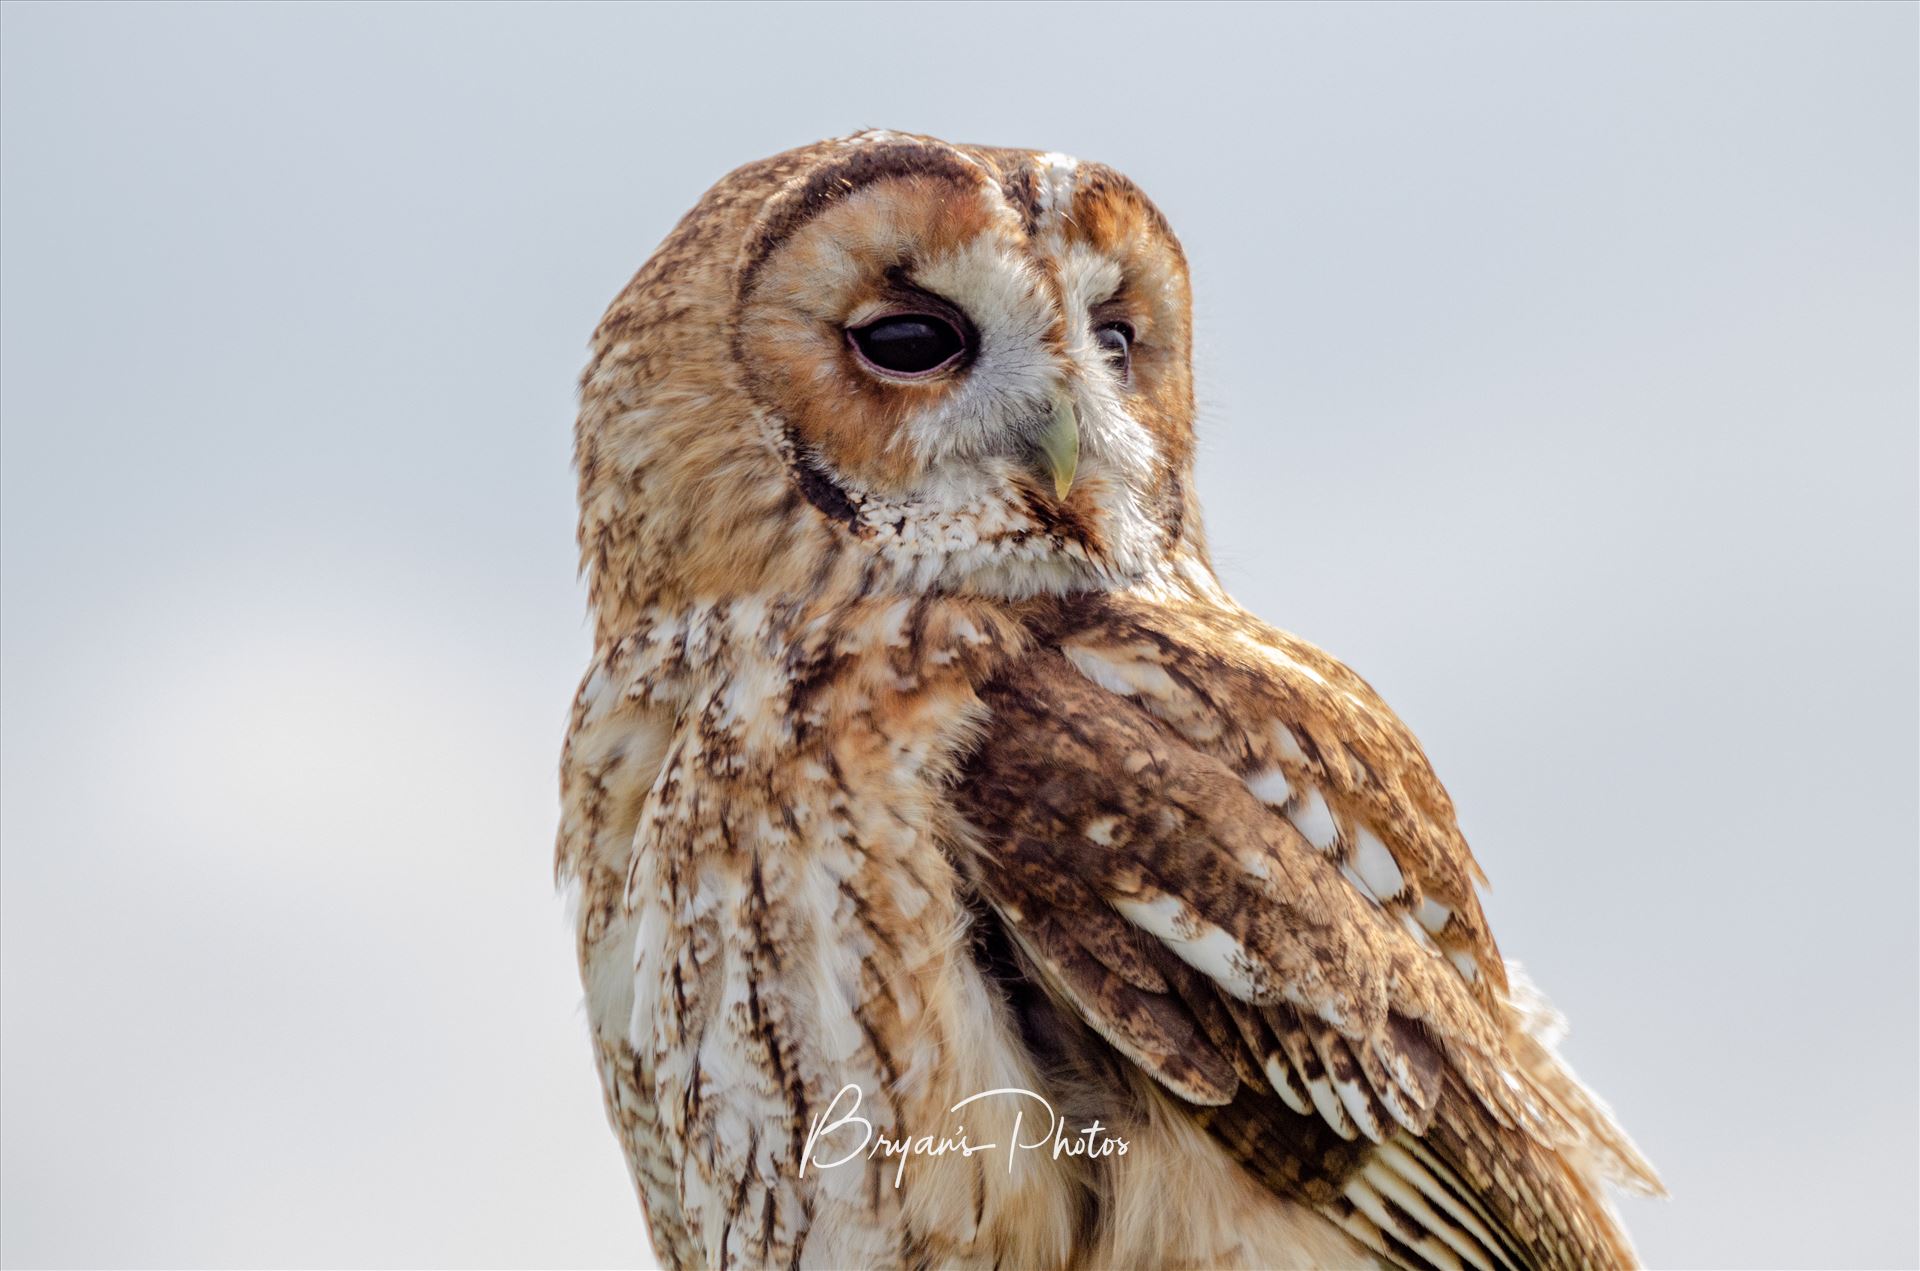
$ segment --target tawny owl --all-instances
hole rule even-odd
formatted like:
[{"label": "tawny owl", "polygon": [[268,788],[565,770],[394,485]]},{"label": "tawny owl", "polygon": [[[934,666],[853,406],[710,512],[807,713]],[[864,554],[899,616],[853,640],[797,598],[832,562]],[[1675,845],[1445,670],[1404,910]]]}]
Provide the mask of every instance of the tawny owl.
[{"label": "tawny owl", "polygon": [[1602,1188],[1658,1189],[1648,1164],[1552,1050],[1546,1014],[1494,947],[1450,801],[1410,732],[1345,665],[1238,609],[1211,571],[1195,495],[1189,282],[1180,244],[1156,206],[1115,170],[1061,156],[870,131],[739,168],[704,196],[617,299],[596,331],[577,432],[581,544],[596,639],[565,747],[558,875],[578,900],[578,943],[602,1082],[661,1258],[671,1266],[1563,1267],[1625,1265],[1634,1257]]}]

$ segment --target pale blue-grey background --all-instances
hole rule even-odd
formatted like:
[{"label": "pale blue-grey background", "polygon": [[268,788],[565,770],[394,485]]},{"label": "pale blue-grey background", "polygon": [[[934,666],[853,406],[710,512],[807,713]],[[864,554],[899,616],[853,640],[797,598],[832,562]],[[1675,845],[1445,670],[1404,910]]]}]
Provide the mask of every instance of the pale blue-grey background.
[{"label": "pale blue-grey background", "polygon": [[1198,292],[1204,496],[1226,580],[1253,609],[1349,658],[1423,736],[1491,878],[1495,930],[1574,1019],[1569,1052],[1665,1171],[1675,1199],[1625,1210],[1656,1266],[1916,1265],[1916,11],[1912,5],[1149,7],[1118,5],[637,8],[7,5],[0,15],[4,366],[4,822],[0,1257],[28,1264],[598,1264],[645,1259],[641,1224],[600,1111],[563,919],[548,887],[556,747],[587,643],[573,567],[569,426],[586,337],[605,303],[707,184],[741,161],[868,124],[1073,152],[1123,167],[1159,200],[1187,242]]}]

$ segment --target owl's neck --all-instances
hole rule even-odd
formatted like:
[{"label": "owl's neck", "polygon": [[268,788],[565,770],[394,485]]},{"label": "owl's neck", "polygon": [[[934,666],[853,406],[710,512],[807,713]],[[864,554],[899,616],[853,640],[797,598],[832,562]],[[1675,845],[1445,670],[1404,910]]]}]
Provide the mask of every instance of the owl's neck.
[{"label": "owl's neck", "polygon": [[747,707],[770,717],[798,712],[801,723],[826,719],[821,690],[828,683],[863,685],[862,675],[880,677],[855,696],[908,691],[926,675],[958,676],[972,687],[981,683],[1002,660],[1022,653],[1034,634],[1053,625],[1049,616],[1081,594],[1128,594],[1162,603],[1186,600],[1231,605],[1202,550],[1184,545],[1131,583],[1038,589],[1012,595],[967,593],[877,594],[870,590],[872,570],[843,577],[846,571],[822,570],[809,590],[759,592],[720,599],[677,599],[670,593],[596,608],[599,673],[620,676],[631,699],[674,712],[718,709],[728,715]]},{"label": "owl's neck", "polygon": [[790,717],[796,727],[828,723],[835,711],[936,678],[978,683],[999,659],[1019,652],[1033,604],[984,597],[932,596],[917,598],[879,596],[837,601],[755,597],[647,606],[632,611],[619,638],[604,641],[596,673],[618,679],[631,699],[669,710],[685,722],[690,712],[704,712],[715,719]]}]

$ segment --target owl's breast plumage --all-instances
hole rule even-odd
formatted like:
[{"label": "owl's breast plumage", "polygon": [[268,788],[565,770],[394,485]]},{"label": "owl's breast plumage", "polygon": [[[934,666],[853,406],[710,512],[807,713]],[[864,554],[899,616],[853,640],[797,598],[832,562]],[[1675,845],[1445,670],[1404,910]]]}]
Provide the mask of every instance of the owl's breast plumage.
[{"label": "owl's breast plumage", "polygon": [[[1073,1234],[1081,1184],[1064,1170],[994,1174],[984,1162],[917,1161],[894,1183],[885,1160],[806,1170],[809,1138],[849,1084],[860,1092],[859,1116],[893,1139],[941,1129],[965,1093],[1038,1083],[971,955],[964,891],[940,843],[950,834],[942,790],[975,725],[971,682],[1013,630],[975,606],[859,604],[828,615],[737,606],[659,615],[609,650],[583,686],[567,768],[577,852],[562,851],[562,872],[584,880],[582,953],[615,1124],[624,1137],[664,1253],[684,1263],[875,1265],[969,1257],[993,1243],[993,1213],[1017,1203],[1023,1219],[997,1239],[1018,1242],[1038,1231],[1056,1247],[993,1250],[1026,1263],[1059,1262]],[[593,838],[589,807],[610,805],[608,754],[635,761],[624,817]],[[817,1158],[832,1159],[855,1145],[846,1130]],[[1034,1209],[1052,1210],[1052,1222],[1032,1223]],[[627,740],[595,744],[601,729]]]}]

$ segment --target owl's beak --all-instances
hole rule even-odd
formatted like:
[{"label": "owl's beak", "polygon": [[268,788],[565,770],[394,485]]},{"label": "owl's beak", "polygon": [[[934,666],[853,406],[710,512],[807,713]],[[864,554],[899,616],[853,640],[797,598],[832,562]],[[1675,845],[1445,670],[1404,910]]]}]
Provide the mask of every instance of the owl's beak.
[{"label": "owl's beak", "polygon": [[1052,478],[1057,498],[1065,499],[1075,480],[1079,455],[1079,430],[1075,408],[1070,395],[1063,390],[1055,393],[1048,419],[1036,443],[1036,458],[1045,474]]}]

